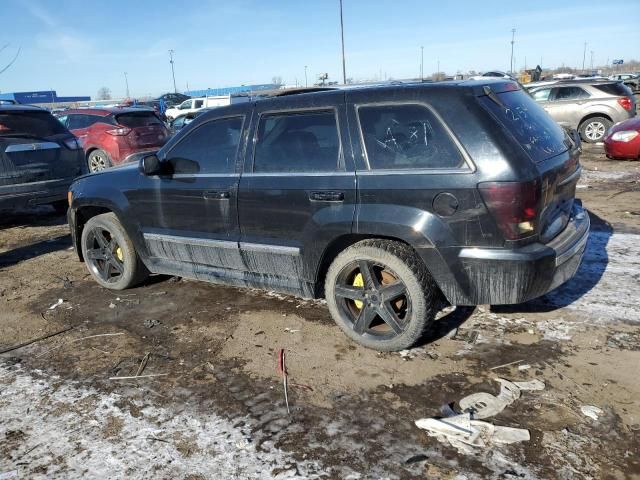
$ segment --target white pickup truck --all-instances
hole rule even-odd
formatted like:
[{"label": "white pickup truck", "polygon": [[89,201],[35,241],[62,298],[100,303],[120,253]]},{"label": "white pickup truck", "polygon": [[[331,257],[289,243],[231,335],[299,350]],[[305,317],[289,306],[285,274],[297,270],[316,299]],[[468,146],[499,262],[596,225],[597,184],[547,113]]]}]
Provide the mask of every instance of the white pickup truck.
[{"label": "white pickup truck", "polygon": [[186,100],[177,106],[166,110],[165,114],[169,122],[174,119],[185,114],[197,111],[204,108],[220,107],[249,101],[249,97],[245,95],[223,95],[221,96],[210,96],[197,98],[193,98]]}]

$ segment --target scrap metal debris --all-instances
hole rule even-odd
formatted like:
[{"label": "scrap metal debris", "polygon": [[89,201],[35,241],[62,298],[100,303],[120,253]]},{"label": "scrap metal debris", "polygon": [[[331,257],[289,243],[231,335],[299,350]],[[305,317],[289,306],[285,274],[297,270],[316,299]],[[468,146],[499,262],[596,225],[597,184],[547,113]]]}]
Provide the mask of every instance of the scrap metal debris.
[{"label": "scrap metal debris", "polygon": [[1,354],[16,350],[25,346],[56,336],[69,331],[75,327],[71,326],[61,330],[35,338],[7,348],[0,350],[0,354]]},{"label": "scrap metal debris", "polygon": [[283,381],[285,401],[288,414],[290,414],[290,411],[288,399],[288,387],[287,383],[288,379],[287,378],[288,374],[287,374],[285,358],[285,353],[284,349],[280,349],[278,356],[278,371],[283,377]]},{"label": "scrap metal debris", "polygon": [[56,308],[64,303],[64,300],[61,298],[59,298],[56,303],[55,303],[48,308],[48,310],[52,310],[56,309]]},{"label": "scrap metal debris", "polygon": [[581,412],[586,416],[596,421],[598,420],[600,415],[604,414],[603,410],[595,406],[586,405],[581,407]]},{"label": "scrap metal debris", "polygon": [[155,319],[148,319],[143,322],[144,327],[150,329],[156,326],[160,325],[161,322],[159,320]]}]

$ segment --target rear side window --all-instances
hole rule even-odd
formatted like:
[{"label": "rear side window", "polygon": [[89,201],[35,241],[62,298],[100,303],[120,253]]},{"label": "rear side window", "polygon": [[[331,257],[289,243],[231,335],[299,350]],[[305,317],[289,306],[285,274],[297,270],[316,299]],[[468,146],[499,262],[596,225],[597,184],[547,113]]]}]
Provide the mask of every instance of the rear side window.
[{"label": "rear side window", "polygon": [[484,107],[496,116],[498,120],[513,136],[529,154],[534,162],[538,162],[559,154],[567,150],[564,130],[528,95],[521,90],[498,93],[493,100],[487,96],[482,96],[479,100]]},{"label": "rear side window", "polygon": [[463,157],[447,131],[431,110],[423,105],[413,104],[399,104],[395,105],[371,106],[359,106],[358,111],[361,129],[370,169],[443,169],[460,168],[465,165]]},{"label": "rear side window", "polygon": [[162,126],[163,125],[160,119],[152,112],[146,112],[142,113],[133,113],[121,114],[116,116],[116,122],[121,125],[131,128],[151,126],[155,125],[158,126]]},{"label": "rear side window", "polygon": [[30,136],[41,137],[48,137],[54,135],[67,133],[67,129],[54,117],[49,112],[29,112],[24,111],[20,112],[4,112],[0,113],[0,136],[25,134]]},{"label": "rear side window", "polygon": [[555,89],[554,100],[557,101],[569,100],[580,99],[589,97],[588,93],[581,88],[577,87],[560,87]]},{"label": "rear side window", "polygon": [[631,96],[631,90],[622,83],[609,83],[607,84],[595,84],[591,86],[600,91],[611,95],[618,96]]},{"label": "rear side window", "polygon": [[258,128],[258,139],[255,152],[254,167],[254,172],[330,172],[338,169],[340,150],[340,142],[336,118],[334,111],[322,111],[266,115],[261,117]]},{"label": "rear side window", "polygon": [[190,132],[168,153],[167,158],[176,174],[183,173],[195,174],[200,173],[234,173],[236,154],[240,139],[243,121],[243,117],[236,117],[211,121],[203,124]]},{"label": "rear side window", "polygon": [[197,100],[193,103],[195,103],[194,108],[199,109],[197,108],[202,108],[203,106],[204,101],[202,100]]}]

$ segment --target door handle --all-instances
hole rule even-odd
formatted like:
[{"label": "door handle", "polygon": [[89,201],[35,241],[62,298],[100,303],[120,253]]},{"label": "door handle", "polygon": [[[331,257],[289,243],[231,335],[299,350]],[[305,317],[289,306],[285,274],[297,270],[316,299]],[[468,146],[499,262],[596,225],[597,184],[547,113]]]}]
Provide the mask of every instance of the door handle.
[{"label": "door handle", "polygon": [[309,197],[311,201],[340,202],[344,201],[345,196],[344,192],[334,191],[316,191],[310,193]]},{"label": "door handle", "polygon": [[210,200],[226,200],[230,198],[230,192],[228,191],[205,191],[203,195],[204,198]]}]

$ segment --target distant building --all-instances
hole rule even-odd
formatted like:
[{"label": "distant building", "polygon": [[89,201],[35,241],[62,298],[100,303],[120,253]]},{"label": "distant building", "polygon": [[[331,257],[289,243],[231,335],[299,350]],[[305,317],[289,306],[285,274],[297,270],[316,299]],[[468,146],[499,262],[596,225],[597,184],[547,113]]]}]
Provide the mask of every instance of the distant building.
[{"label": "distant building", "polygon": [[55,90],[49,91],[16,92],[12,93],[0,93],[0,100],[13,100],[20,104],[40,104],[55,103],[78,102],[90,101],[92,97],[85,96],[59,97]]}]

